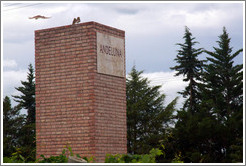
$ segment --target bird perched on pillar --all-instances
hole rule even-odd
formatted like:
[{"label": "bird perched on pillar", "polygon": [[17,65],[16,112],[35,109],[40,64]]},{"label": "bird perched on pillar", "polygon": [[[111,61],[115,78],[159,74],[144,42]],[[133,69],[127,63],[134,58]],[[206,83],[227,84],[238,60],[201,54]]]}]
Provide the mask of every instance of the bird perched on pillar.
[{"label": "bird perched on pillar", "polygon": [[33,17],[29,17],[29,19],[37,19],[35,20],[40,19],[49,19],[51,17],[40,16],[42,15],[37,15]]},{"label": "bird perched on pillar", "polygon": [[75,17],[73,20],[72,26],[73,25],[80,22],[80,17],[77,17],[77,20]]}]

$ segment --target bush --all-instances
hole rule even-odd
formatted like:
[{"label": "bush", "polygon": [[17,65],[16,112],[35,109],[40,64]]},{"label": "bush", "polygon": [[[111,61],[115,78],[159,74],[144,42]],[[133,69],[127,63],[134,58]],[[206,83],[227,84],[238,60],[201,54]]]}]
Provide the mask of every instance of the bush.
[{"label": "bush", "polygon": [[[68,162],[68,153],[70,153],[69,155],[72,156],[74,156],[74,152],[73,154],[72,149],[71,147],[67,145],[66,148],[67,149],[63,149],[62,154],[58,156],[51,156],[48,158],[47,158],[43,155],[40,156],[43,158],[40,162],[40,160],[36,162],[43,163],[66,163]],[[88,162],[94,162],[94,157],[88,157],[90,158],[84,157],[82,157],[78,154],[76,154],[77,159],[78,158],[81,158],[87,161]]]},{"label": "bush", "polygon": [[155,163],[156,161],[156,157],[161,155],[164,153],[161,150],[152,148],[154,149],[150,150],[149,154],[140,155],[134,154],[136,155],[126,154],[117,154],[115,155],[107,154],[105,159],[105,163]]},{"label": "bush", "polygon": [[62,152],[62,154],[58,156],[51,156],[48,158],[44,157],[44,155],[42,155],[40,156],[44,159],[42,160],[37,162],[42,163],[67,163],[68,159],[65,154],[66,150],[64,149]]},{"label": "bush", "polygon": [[[107,154],[105,159],[105,163],[156,163],[156,157],[159,156],[163,155],[163,151],[157,148],[154,149],[150,150],[149,154],[145,154],[141,155],[135,154],[134,155],[130,154],[118,154],[114,155],[110,154]],[[63,149],[62,154],[58,156],[54,156],[46,157],[42,154],[41,157],[43,159],[38,159],[32,162],[39,163],[67,163],[68,161],[68,153],[70,152],[69,156],[74,156],[71,147],[67,146],[67,149]],[[26,160],[20,153],[20,151],[16,151],[18,152],[13,153],[11,157],[4,157],[3,160],[4,163],[23,163],[27,162],[27,158]],[[94,157],[88,157],[90,158],[84,157],[79,156],[81,155],[76,154],[77,158],[82,158],[88,162],[94,162]],[[181,155],[179,154],[177,155],[176,155],[172,162],[178,163],[182,162],[181,159]]]},{"label": "bush", "polygon": [[3,163],[24,163],[28,160],[24,158],[21,154],[22,153],[21,148],[16,148],[16,152],[12,153],[11,156],[12,157],[3,157]]}]

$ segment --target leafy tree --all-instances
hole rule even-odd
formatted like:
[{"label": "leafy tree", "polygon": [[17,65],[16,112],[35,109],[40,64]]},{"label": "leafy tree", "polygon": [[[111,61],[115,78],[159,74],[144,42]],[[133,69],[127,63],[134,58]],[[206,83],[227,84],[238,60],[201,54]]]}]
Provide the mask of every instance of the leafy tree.
[{"label": "leafy tree", "polygon": [[129,154],[118,154],[114,155],[110,154],[107,154],[105,159],[105,163],[156,163],[156,158],[164,153],[159,149],[158,148],[154,149],[154,148],[150,150],[149,154],[140,155],[136,154],[133,155]]},{"label": "leafy tree", "polygon": [[225,27],[223,27],[223,33],[219,37],[218,43],[218,47],[213,47],[214,51],[205,51],[211,57],[207,57],[208,63],[205,68],[204,77],[205,86],[203,94],[205,102],[209,101],[210,111],[216,118],[224,128],[224,132],[221,136],[221,139],[217,140],[221,142],[220,152],[221,158],[224,162],[229,162],[233,161],[242,162],[242,157],[243,153],[242,149],[243,131],[243,64],[236,65],[232,64],[234,63],[233,59],[240,54],[244,50],[240,49],[234,53],[232,53],[232,48],[230,45],[230,39]]},{"label": "leafy tree", "polygon": [[198,81],[201,79],[200,76],[201,71],[203,62],[200,60],[198,60],[198,55],[202,53],[203,51],[201,47],[197,49],[193,47],[199,42],[194,41],[195,39],[187,26],[185,28],[185,33],[183,37],[185,40],[184,44],[180,43],[176,43],[182,48],[178,50],[178,54],[175,60],[175,61],[179,64],[175,66],[170,68],[171,70],[175,70],[178,72],[174,75],[176,76],[183,75],[185,78],[182,80],[189,83],[188,85],[183,92],[179,93],[182,94],[184,98],[188,98],[185,103],[184,106],[185,109],[189,109],[191,111],[192,115],[196,109],[196,105],[199,103],[200,96],[199,98],[199,85]]},{"label": "leafy tree", "polygon": [[34,71],[33,67],[30,63],[28,70],[27,81],[21,81],[22,86],[16,88],[21,94],[18,96],[13,96],[15,101],[18,102],[20,107],[24,109],[27,109],[27,118],[25,119],[25,123],[20,132],[22,136],[19,139],[19,143],[21,147],[22,155],[23,157],[27,159],[27,161],[34,160],[35,160],[35,146],[36,148],[35,139],[35,90]]},{"label": "leafy tree", "polygon": [[3,156],[6,157],[10,157],[12,153],[14,153],[15,152],[17,147],[18,147],[18,139],[20,130],[23,125],[23,116],[21,116],[19,115],[20,107],[16,106],[17,107],[12,108],[10,98],[7,96],[6,96],[3,101]]},{"label": "leafy tree", "polygon": [[147,78],[143,78],[141,75],[144,71],[137,71],[134,65],[131,71],[128,78],[126,83],[127,99],[127,140],[128,152],[134,154],[145,154],[149,152],[152,148],[157,147],[164,134],[168,131],[168,127],[173,121],[173,112],[175,111],[174,106],[175,108],[177,98],[165,107],[164,104],[165,95],[160,93],[161,86],[150,86]]}]

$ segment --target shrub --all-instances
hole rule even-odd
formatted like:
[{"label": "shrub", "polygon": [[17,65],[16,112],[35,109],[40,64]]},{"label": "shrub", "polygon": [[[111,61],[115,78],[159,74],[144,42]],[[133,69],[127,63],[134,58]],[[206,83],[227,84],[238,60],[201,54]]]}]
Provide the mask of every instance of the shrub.
[{"label": "shrub", "polygon": [[134,154],[135,155],[129,154],[117,154],[115,155],[107,154],[105,159],[105,163],[155,163],[156,161],[156,157],[161,155],[164,153],[161,150],[152,148],[154,149],[150,150],[149,154],[140,155]]},{"label": "shrub", "polygon": [[62,152],[62,154],[58,156],[51,156],[48,158],[44,157],[44,155],[42,155],[40,156],[44,159],[42,160],[37,162],[42,163],[67,163],[68,159],[65,154],[66,150],[64,149]]}]

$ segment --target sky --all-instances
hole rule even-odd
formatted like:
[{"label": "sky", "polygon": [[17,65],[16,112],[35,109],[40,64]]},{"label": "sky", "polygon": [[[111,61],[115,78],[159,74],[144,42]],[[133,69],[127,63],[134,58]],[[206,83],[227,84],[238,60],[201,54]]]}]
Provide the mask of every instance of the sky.
[{"label": "sky", "polygon": [[[148,77],[151,81],[151,85],[162,85],[161,91],[166,94],[166,104],[172,101],[175,97],[179,96],[178,107],[182,106],[183,99],[177,92],[182,91],[187,84],[182,81],[182,76],[174,77],[175,71],[171,71],[170,67],[177,65],[174,60],[177,54],[179,47],[175,43],[185,43],[183,38],[185,26],[188,26],[195,40],[199,42],[195,47],[213,51],[213,46],[217,47],[218,36],[222,34],[222,28],[225,26],[229,35],[234,52],[243,47],[244,25],[244,4],[241,2],[229,2],[225,1],[217,2],[196,2],[192,1],[182,2],[143,2],[127,3],[107,2],[101,3],[97,2],[89,3],[81,3],[61,2],[57,1],[48,3],[43,1],[35,2],[18,2],[13,3],[1,1],[1,16],[2,50],[1,57],[3,61],[2,69],[3,91],[3,97],[19,94],[14,88],[21,85],[20,80],[26,80],[28,64],[34,64],[35,53],[34,48],[34,31],[36,30],[72,24],[73,18],[80,17],[81,22],[93,21],[120,29],[125,31],[126,67],[126,73],[130,72],[134,64],[138,70],[144,70],[143,77]],[[41,20],[27,19],[36,15],[43,15],[52,18]],[[234,59],[236,64],[243,64],[243,54],[240,55]],[[198,58],[205,59],[207,55],[203,54]],[[13,105],[17,104],[13,101]]]}]

